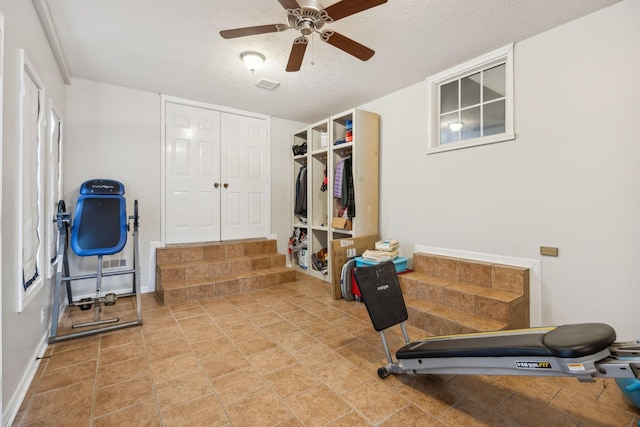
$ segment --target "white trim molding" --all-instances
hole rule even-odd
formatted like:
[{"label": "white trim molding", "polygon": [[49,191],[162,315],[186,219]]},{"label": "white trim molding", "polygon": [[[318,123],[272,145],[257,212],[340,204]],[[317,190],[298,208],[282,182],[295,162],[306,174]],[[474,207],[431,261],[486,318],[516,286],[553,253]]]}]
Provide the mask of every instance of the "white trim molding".
[{"label": "white trim molding", "polygon": [[33,4],[41,23],[42,27],[49,42],[52,51],[65,84],[71,84],[71,76],[57,32],[49,7],[46,0],[32,0]]},{"label": "white trim molding", "polygon": [[[4,45],[5,23],[4,14],[0,10],[0,147],[3,147],[3,141],[4,129],[3,125],[4,107],[4,64],[5,60]],[[3,158],[2,149],[0,149],[0,223],[3,223],[3,195],[2,186]],[[2,316],[0,316],[0,367],[3,365],[3,339]],[[3,269],[3,255],[2,242],[0,238],[0,277],[2,277]],[[5,401],[3,395],[2,387],[0,387],[0,402],[4,403]],[[0,370],[0,384],[3,384],[3,370],[1,367]],[[0,307],[4,307],[2,293],[4,292],[0,292]],[[3,414],[1,419],[5,420],[6,419]]]},{"label": "white trim molding", "polygon": [[166,132],[167,128],[166,121],[166,107],[168,103],[238,115],[241,116],[265,120],[266,132],[266,150],[264,163],[267,170],[268,178],[264,184],[265,188],[265,198],[267,206],[264,206],[266,217],[265,221],[267,225],[264,236],[270,235],[271,229],[271,215],[269,203],[271,198],[270,181],[270,166],[271,116],[259,113],[255,113],[247,111],[199,101],[191,100],[170,95],[160,94],[160,107],[161,139],[160,143],[161,149],[161,159],[160,202],[161,206],[160,225],[161,241],[154,243],[160,247],[166,246],[166,198]]}]

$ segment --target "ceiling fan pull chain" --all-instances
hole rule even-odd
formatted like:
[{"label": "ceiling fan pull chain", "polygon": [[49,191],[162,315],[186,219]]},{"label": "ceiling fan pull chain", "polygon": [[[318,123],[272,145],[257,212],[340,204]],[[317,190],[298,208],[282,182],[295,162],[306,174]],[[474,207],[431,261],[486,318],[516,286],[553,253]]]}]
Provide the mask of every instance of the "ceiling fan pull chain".
[{"label": "ceiling fan pull chain", "polygon": [[312,33],[311,42],[311,65],[314,65],[315,59],[315,45],[314,40],[315,38],[313,34]]}]

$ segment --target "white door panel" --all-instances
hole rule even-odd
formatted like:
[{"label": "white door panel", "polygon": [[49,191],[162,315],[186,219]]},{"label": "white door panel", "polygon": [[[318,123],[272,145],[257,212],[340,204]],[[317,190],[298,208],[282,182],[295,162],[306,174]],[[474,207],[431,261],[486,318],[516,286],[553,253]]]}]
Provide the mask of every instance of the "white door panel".
[{"label": "white door panel", "polygon": [[260,119],[230,114],[222,113],[221,118],[221,128],[222,164],[221,169],[222,181],[229,186],[222,189],[221,208],[221,234],[222,240],[229,240],[258,237],[266,237],[267,230],[265,200],[268,182],[265,170],[267,135],[266,122]]},{"label": "white door panel", "polygon": [[173,191],[171,195],[173,204],[173,213],[172,213],[174,222],[173,223],[175,229],[180,229],[184,230],[188,227],[189,223],[188,218],[188,212],[189,196],[188,192],[182,191]]},{"label": "white door panel", "polygon": [[263,210],[262,212],[264,202],[263,197],[263,193],[248,193],[248,203],[249,207],[248,212],[248,224],[253,226],[257,226],[262,225],[263,215]]},{"label": "white door panel", "polygon": [[220,112],[168,103],[166,103],[166,243],[216,241],[220,240],[220,187],[214,185],[220,182]]}]

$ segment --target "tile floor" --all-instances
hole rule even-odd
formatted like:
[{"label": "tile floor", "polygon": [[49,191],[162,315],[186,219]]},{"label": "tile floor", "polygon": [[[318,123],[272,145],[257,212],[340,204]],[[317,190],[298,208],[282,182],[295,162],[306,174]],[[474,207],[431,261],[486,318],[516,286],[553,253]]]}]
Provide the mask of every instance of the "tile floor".
[{"label": "tile floor", "polygon": [[[300,281],[259,291],[167,306],[160,305],[152,294],[142,295],[144,325],[53,344],[48,349],[13,425],[20,426],[361,426],[631,426],[638,422],[640,412],[626,404],[612,380],[581,383],[573,379],[531,377],[473,376],[392,376],[380,381],[376,369],[386,363],[378,335],[371,326],[363,303],[332,300],[329,284],[306,278]],[[121,319],[135,318],[134,301],[121,298],[115,306],[105,308],[105,318],[109,311],[117,312]],[[65,316],[64,325],[93,313],[76,309]],[[399,329],[387,338],[393,350],[402,344]],[[425,333],[409,326],[409,337],[417,338]]]}]

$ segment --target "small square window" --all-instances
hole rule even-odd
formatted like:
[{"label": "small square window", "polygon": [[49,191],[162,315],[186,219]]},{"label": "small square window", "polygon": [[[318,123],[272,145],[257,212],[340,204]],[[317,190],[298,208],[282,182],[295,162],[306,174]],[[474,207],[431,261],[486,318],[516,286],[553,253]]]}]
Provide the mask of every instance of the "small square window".
[{"label": "small square window", "polygon": [[514,140],[513,125],[513,46],[510,45],[490,53],[427,79],[428,85],[430,108],[428,120],[428,154],[438,152],[510,140]]}]

